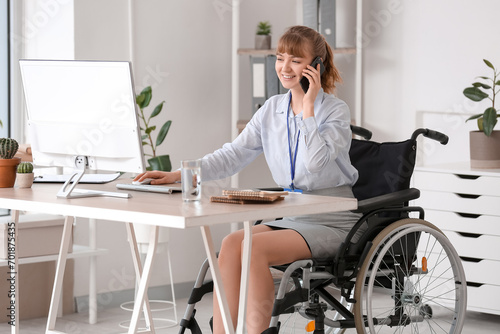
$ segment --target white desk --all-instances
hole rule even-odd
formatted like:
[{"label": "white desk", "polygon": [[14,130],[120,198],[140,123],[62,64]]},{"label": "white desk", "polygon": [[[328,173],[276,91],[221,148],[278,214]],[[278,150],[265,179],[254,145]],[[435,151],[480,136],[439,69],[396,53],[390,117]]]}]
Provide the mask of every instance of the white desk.
[{"label": "white desk", "polygon": [[[137,324],[142,307],[146,319],[150,320],[150,333],[155,333],[146,293],[149,282],[150,271],[156,248],[158,227],[183,228],[197,227],[201,230],[212,275],[227,334],[235,332],[229,313],[225,295],[220,282],[220,275],[210,229],[210,225],[240,222],[244,222],[245,237],[244,244],[240,302],[237,333],[244,333],[246,309],[248,271],[250,261],[251,227],[254,220],[298,215],[350,210],[357,208],[357,201],[353,199],[306,195],[291,194],[278,203],[243,205],[212,203],[206,197],[199,203],[184,203],[180,194],[164,195],[139,192],[132,192],[133,197],[129,199],[102,197],[71,199],[55,198],[60,185],[36,184],[30,189],[4,188],[0,190],[0,208],[8,208],[12,210],[12,220],[17,222],[19,211],[23,210],[64,215],[66,218],[57,268],[46,333],[62,333],[55,330],[55,326],[69,241],[74,216],[81,217],[126,222],[134,264],[139,283],[129,333],[136,333]],[[143,269],[141,264],[134,233],[133,226],[130,222],[139,222],[157,227],[151,229],[150,244]],[[82,185],[81,188],[116,191],[115,182],[104,185]],[[18,308],[15,308],[16,326],[12,326],[12,333],[19,333]],[[17,307],[16,300],[19,294],[18,279],[14,281],[16,293],[11,302]],[[18,265],[17,254],[14,256],[13,272],[17,272]],[[15,232],[17,238],[17,223]]]}]

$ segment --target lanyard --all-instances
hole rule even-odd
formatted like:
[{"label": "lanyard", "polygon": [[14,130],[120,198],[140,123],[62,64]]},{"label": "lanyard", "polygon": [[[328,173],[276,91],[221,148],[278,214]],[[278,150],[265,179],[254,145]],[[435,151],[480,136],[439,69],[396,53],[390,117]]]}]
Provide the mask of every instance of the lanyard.
[{"label": "lanyard", "polygon": [[286,115],[287,121],[288,146],[289,150],[290,167],[291,173],[291,179],[290,190],[295,191],[294,181],[295,173],[296,160],[297,156],[298,147],[300,136],[300,129],[299,129],[296,142],[294,154],[292,160],[291,140],[290,136],[289,119],[289,114],[292,96],[290,91],[290,98]]}]

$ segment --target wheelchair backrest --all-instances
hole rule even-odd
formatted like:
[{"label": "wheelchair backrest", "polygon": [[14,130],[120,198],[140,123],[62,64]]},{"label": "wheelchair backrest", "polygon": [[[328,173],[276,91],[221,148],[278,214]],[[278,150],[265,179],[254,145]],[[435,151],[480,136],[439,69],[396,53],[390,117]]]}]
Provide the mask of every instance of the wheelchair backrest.
[{"label": "wheelchair backrest", "polygon": [[414,169],[416,154],[416,141],[412,139],[400,142],[392,142],[378,143],[373,141],[353,139],[349,153],[352,165],[358,170],[359,178],[353,189],[353,193],[358,200],[361,200],[409,188],[411,177]]}]

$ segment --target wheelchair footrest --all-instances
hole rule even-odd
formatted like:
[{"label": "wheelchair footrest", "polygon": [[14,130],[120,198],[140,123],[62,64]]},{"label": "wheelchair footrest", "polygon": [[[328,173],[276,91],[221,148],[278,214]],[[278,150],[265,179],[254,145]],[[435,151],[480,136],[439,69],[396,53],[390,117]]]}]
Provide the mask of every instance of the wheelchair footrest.
[{"label": "wheelchair footrest", "polygon": [[261,334],[278,334],[278,328],[276,327],[272,327],[270,328],[269,328],[262,332]]},{"label": "wheelchair footrest", "polygon": [[282,314],[289,313],[294,313],[294,306],[298,303],[307,301],[308,299],[309,290],[301,288],[299,288],[285,294],[284,298],[280,299],[276,299],[274,305],[273,309],[272,316],[278,316]]}]

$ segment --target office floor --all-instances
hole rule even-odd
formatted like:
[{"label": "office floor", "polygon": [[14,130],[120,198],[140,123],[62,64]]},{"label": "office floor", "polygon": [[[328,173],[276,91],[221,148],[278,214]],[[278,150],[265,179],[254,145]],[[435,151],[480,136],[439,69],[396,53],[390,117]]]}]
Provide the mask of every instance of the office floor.
[{"label": "office floor", "polygon": [[[71,314],[58,319],[56,326],[56,330],[74,334],[92,334],[96,333],[103,334],[126,333],[126,329],[120,328],[119,323],[128,320],[131,313],[118,308],[104,310],[98,313],[98,323],[94,325],[88,325],[88,314]],[[465,326],[462,334],[493,334],[499,333],[500,316],[473,312],[468,312]],[[197,305],[197,318],[203,333],[211,334],[208,321],[211,316],[211,298],[208,296]],[[20,334],[37,334],[44,333],[46,325],[46,319],[40,318],[41,319],[26,320],[21,322]],[[177,301],[178,319],[182,318],[187,302],[186,298]],[[159,334],[169,334],[178,333],[179,327],[175,326],[170,328],[160,329],[156,331]],[[10,333],[10,326],[3,324],[0,327],[0,334],[6,334]],[[295,326],[297,329],[296,333],[306,333],[302,324]],[[164,311],[166,312],[154,316],[162,317],[172,315],[172,311]],[[355,334],[355,329],[345,331],[348,334]]]}]

